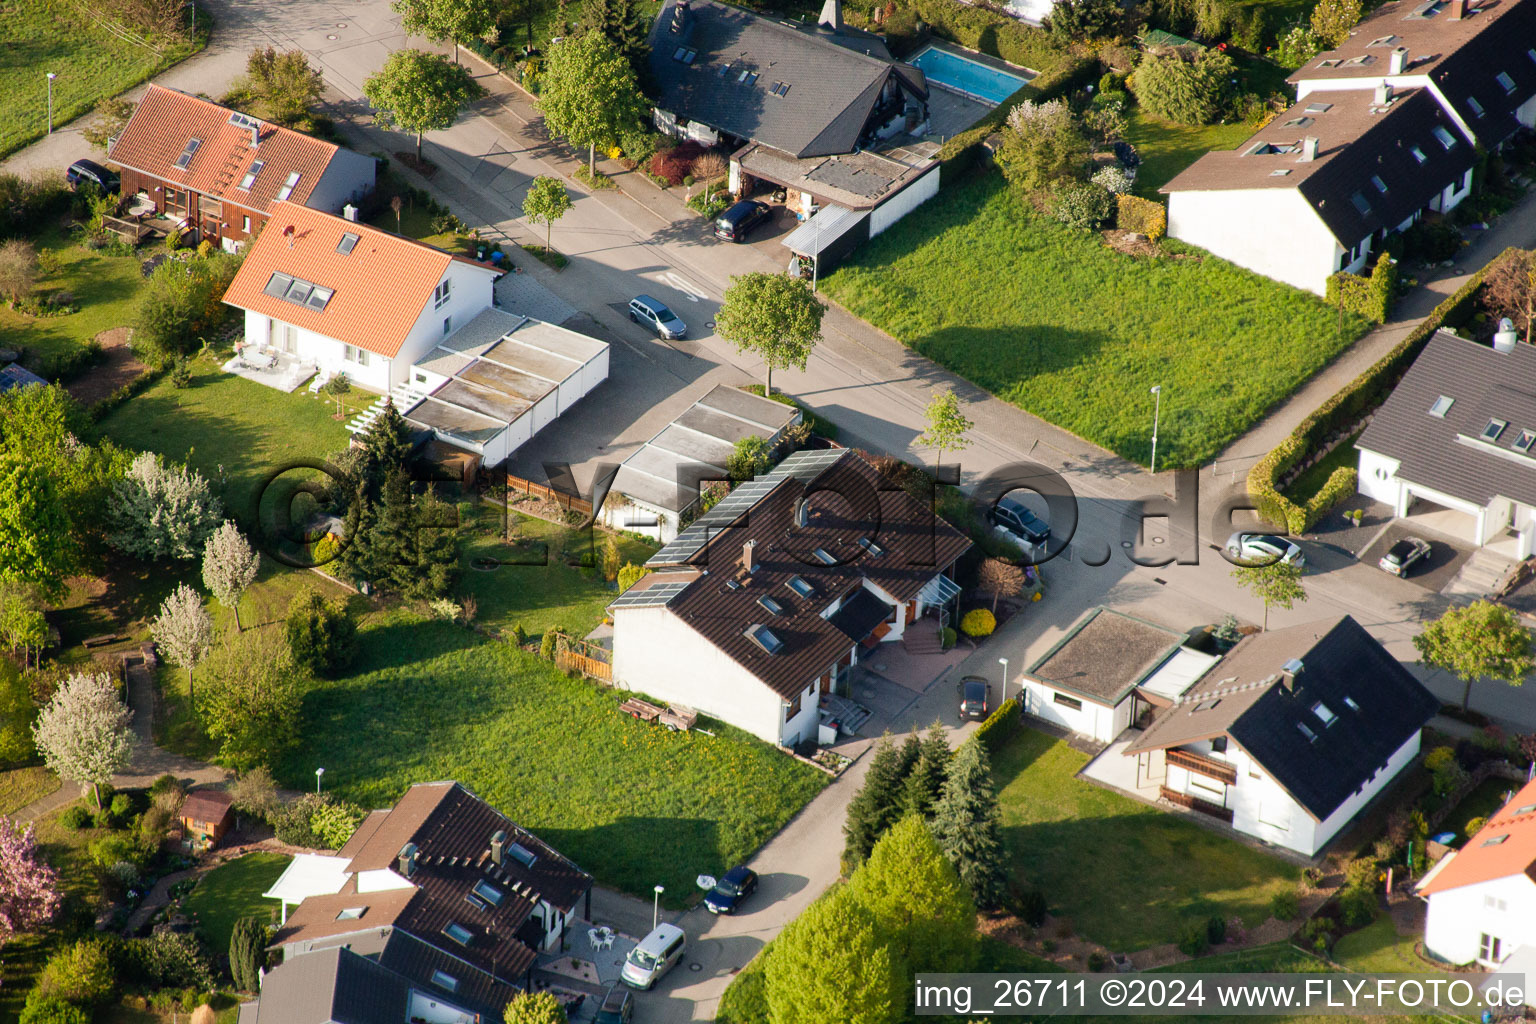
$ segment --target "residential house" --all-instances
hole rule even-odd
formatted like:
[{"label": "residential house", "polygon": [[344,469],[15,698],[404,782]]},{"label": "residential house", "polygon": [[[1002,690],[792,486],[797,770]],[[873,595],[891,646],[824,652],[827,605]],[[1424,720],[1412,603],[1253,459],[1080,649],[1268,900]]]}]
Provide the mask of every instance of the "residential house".
[{"label": "residential house", "polygon": [[382,393],[407,382],[410,366],[493,305],[492,283],[502,272],[490,266],[384,231],[291,202],[274,202],[268,228],[255,240],[223,299],[245,313],[244,344],[273,350],[302,363],[315,365],[323,376],[344,372],[353,384]]},{"label": "residential house", "polygon": [[1428,952],[1451,963],[1497,967],[1523,951],[1522,961],[1536,950],[1536,780],[1525,785],[1459,850],[1447,854],[1420,881],[1415,891],[1428,902],[1423,944]]},{"label": "residential house", "polygon": [[1469,195],[1480,154],[1497,149],[1522,127],[1536,126],[1536,0],[1508,0],[1471,4],[1463,0],[1389,0],[1361,23],[1340,48],[1322,54],[1290,76],[1299,101],[1234,150],[1207,153],[1160,190],[1169,196],[1169,234],[1267,276],[1321,294],[1331,273],[1366,270],[1390,233],[1407,229],[1428,212],[1447,213]]},{"label": "residential house", "polygon": [[308,135],[268,123],[215,103],[151,83],[125,128],[110,142],[107,161],[120,169],[122,196],[127,199],[138,193],[153,206],[156,213],[183,222],[195,240],[208,240],[234,252],[269,219],[275,204],[285,201],[336,214],[374,189],[377,161]]},{"label": "residential house", "polygon": [[1236,831],[1309,857],[1316,854],[1418,755],[1422,728],[1439,709],[1439,701],[1350,616],[1246,636],[1127,745],[1123,755],[1136,758],[1137,777],[1157,782],[1160,798],[1230,823]]},{"label": "residential house", "polygon": [[1391,506],[1395,515],[1432,524],[1434,530],[1486,547],[1515,561],[1532,555],[1536,537],[1536,393],[1529,382],[1536,381],[1536,347],[1516,343],[1506,334],[1495,348],[1442,330],[1435,333],[1356,442],[1359,453],[1358,489],[1362,494]]},{"label": "residential house", "polygon": [[615,684],[695,708],[775,744],[791,745],[819,736],[821,696],[847,692],[850,671],[882,643],[895,642],[927,615],[949,623],[960,588],[952,581],[954,562],[972,546],[968,539],[850,450],[802,451],[783,460],[774,470],[738,487],[647,561],[653,571],[612,603]]},{"label": "residential house", "polygon": [[[312,1018],[288,1016],[288,1007],[343,990],[372,992],[391,1012],[408,1005],[410,1015],[389,1017],[391,1023],[417,1019],[446,1024],[499,1021],[509,998],[527,985],[530,970],[541,951],[557,950],[572,916],[590,913],[591,876],[454,781],[413,785],[394,808],[372,812],[336,856],[348,862],[340,872],[328,864],[293,863],[273,890],[308,892],[273,939],[285,962],[266,979],[254,1021],[287,1022]],[[321,878],[341,879],[335,892],[315,891]],[[358,1024],[386,1018],[358,1015]]]},{"label": "residential house", "polygon": [[[804,220],[827,206],[815,251],[839,255],[880,232],[935,194],[939,183],[936,142],[922,139],[929,127],[929,86],[922,70],[893,59],[881,37],[844,24],[840,0],[828,0],[815,24],[789,21],[708,0],[667,0],[650,34],[650,69],[655,86],[655,123],[659,130],[709,145],[724,144],[730,152],[730,191],[747,195],[757,180],[784,190],[787,207]],[[968,121],[986,110],[977,106]]]},{"label": "residential house", "polygon": [[1026,669],[1023,675],[1023,710],[1032,716],[1103,743],[1109,743],[1155,708],[1165,707],[1216,661],[1217,657],[1183,646],[1188,636],[1129,615],[1099,607],[1088,611],[1066,634]]},{"label": "residential house", "polygon": [[186,795],[178,814],[184,841],[197,850],[208,849],[218,844],[233,825],[234,815],[231,795],[224,790],[208,789],[197,789]]},{"label": "residential house", "polygon": [[738,442],[748,437],[759,437],[773,447],[786,428],[801,421],[799,409],[726,385],[717,385],[621,463],[609,488],[620,500],[606,502],[600,514],[610,527],[644,533],[667,543],[676,538],[683,515],[694,509],[700,498],[701,484],[728,479],[727,464]]}]

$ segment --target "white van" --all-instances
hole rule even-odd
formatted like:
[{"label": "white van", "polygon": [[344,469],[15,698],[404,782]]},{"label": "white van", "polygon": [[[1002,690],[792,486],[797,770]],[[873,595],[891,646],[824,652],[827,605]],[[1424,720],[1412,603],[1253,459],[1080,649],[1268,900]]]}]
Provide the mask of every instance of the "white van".
[{"label": "white van", "polygon": [[621,972],[621,980],[634,988],[649,989],[681,959],[686,949],[686,937],[682,929],[670,924],[661,924],[650,933],[628,954]]}]

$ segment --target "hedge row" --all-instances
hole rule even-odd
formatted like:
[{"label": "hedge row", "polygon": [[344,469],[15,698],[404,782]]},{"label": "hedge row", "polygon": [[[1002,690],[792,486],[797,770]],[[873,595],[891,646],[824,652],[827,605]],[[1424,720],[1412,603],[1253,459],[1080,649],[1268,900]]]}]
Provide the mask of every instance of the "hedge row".
[{"label": "hedge row", "polygon": [[1277,528],[1299,535],[1311,528],[1331,505],[1357,486],[1355,468],[1340,467],[1304,508],[1280,493],[1277,481],[1333,434],[1355,424],[1364,414],[1384,400],[1438,328],[1447,325],[1458,326],[1465,321],[1487,267],[1478,270],[1459,290],[1442,302],[1393,349],[1318,408],[1254,465],[1247,478],[1248,493],[1259,514]]},{"label": "hedge row", "polygon": [[1396,289],[1399,262],[1385,251],[1378,260],[1369,276],[1363,276],[1341,271],[1330,276],[1326,285],[1326,301],[1333,306],[1342,305],[1345,310],[1359,314],[1377,325],[1386,321]]},{"label": "hedge row", "polygon": [[1018,732],[1022,725],[1022,721],[1018,698],[1011,697],[1000,705],[977,729],[968,740],[982,743],[987,747],[988,754],[995,755],[1002,746]]}]

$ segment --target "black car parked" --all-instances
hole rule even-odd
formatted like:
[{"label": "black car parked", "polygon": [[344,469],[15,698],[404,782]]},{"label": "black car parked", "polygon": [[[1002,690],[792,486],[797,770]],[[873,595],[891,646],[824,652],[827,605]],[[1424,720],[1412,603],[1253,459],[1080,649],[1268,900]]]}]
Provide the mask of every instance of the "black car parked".
[{"label": "black car parked", "polygon": [[990,699],[990,684],[984,679],[977,676],[966,676],[959,683],[960,706],[959,711],[961,719],[985,720],[991,714]]},{"label": "black car parked", "polygon": [[104,193],[109,193],[117,190],[119,186],[118,176],[90,159],[81,159],[70,165],[66,171],[66,180],[71,189],[77,190],[82,183],[92,183]]},{"label": "black car parked", "polygon": [[766,204],[752,200],[741,200],[720,214],[715,223],[715,236],[728,241],[743,242],[753,228],[771,218],[772,211]]},{"label": "black car parked", "polygon": [[743,865],[732,869],[719,879],[715,887],[705,895],[705,903],[708,910],[716,914],[730,914],[735,912],[748,895],[755,891],[758,879],[757,873]]},{"label": "black car parked", "polygon": [[1049,525],[1020,503],[1006,497],[1000,499],[987,511],[990,522],[1027,541],[1032,544],[1038,544],[1048,539],[1051,534]]}]

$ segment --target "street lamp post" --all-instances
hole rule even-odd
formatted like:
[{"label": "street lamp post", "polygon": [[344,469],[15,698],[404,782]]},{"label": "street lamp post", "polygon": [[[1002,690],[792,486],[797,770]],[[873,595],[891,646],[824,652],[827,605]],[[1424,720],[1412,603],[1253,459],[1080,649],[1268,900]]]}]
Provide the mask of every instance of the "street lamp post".
[{"label": "street lamp post", "polygon": [[48,96],[48,134],[51,135],[53,131],[53,83],[57,73],[51,72],[46,73],[47,80]]},{"label": "street lamp post", "polygon": [[659,896],[665,892],[664,886],[659,884],[654,886],[653,907],[653,931],[659,923]]},{"label": "street lamp post", "polygon": [[1006,702],[1007,698],[1008,678],[1008,659],[999,657],[998,661],[1002,667],[1002,694],[1000,703]]},{"label": "street lamp post", "polygon": [[322,780],[326,769],[324,767],[320,767],[315,770],[316,784],[316,793],[318,796],[321,792]]},{"label": "street lamp post", "polygon": [[1156,453],[1160,412],[1160,395],[1161,389],[1160,385],[1153,385],[1150,390],[1155,397],[1154,421],[1151,440],[1151,454],[1150,471],[1155,474]]}]

